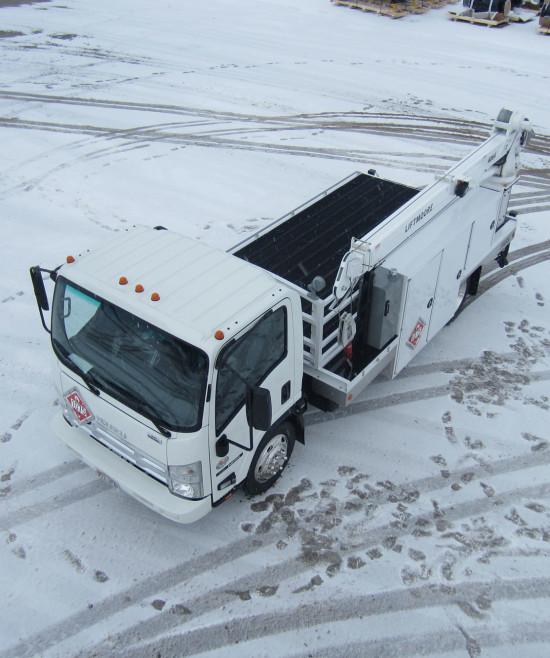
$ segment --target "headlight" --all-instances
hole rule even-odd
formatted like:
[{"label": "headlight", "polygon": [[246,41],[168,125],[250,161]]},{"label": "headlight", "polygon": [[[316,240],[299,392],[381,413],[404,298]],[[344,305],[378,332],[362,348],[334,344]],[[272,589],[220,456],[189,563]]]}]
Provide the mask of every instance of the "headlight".
[{"label": "headlight", "polygon": [[172,493],[183,498],[194,499],[198,499],[203,498],[203,488],[202,465],[201,460],[193,463],[185,465],[168,466],[169,480],[169,486]]}]

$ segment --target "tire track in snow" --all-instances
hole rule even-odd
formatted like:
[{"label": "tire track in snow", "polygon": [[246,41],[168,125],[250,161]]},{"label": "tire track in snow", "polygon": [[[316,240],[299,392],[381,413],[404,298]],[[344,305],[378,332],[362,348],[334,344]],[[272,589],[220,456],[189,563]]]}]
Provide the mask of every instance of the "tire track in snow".
[{"label": "tire track in snow", "polygon": [[[550,599],[550,579],[543,577],[538,579],[500,580],[491,582],[481,581],[464,583],[450,587],[433,588],[429,586],[350,597],[340,600],[333,598],[322,606],[316,603],[300,605],[299,609],[285,612],[259,614],[233,619],[228,623],[222,622],[185,633],[181,631],[171,637],[157,639],[145,646],[138,644],[123,650],[113,647],[109,655],[124,657],[173,656],[190,656],[239,644],[246,653],[246,643],[261,638],[275,638],[280,633],[295,631],[351,620],[375,619],[379,616],[453,605],[466,600],[474,600],[490,590],[492,602]],[[422,655],[440,654],[442,650],[467,649],[469,635],[463,631],[451,636],[448,630],[419,636],[389,636],[352,646],[364,648],[368,653],[334,653],[334,646],[321,654],[314,648],[314,656],[357,655],[388,656],[413,655],[413,646],[419,647]],[[509,642],[508,634],[485,630],[481,643],[476,629],[477,652],[468,654],[475,656],[481,654],[480,644],[484,647],[501,646]],[[527,623],[515,625],[518,646],[529,643],[533,639],[524,632],[530,630],[542,631],[542,638],[550,638],[548,625]],[[345,641],[335,645],[340,651],[349,646]],[[293,655],[312,656],[311,651]],[[79,654],[83,657],[98,655],[93,653]],[[383,636],[384,626],[380,630]]]},{"label": "tire track in snow", "polygon": [[[143,147],[155,142],[161,142],[182,146],[187,145],[262,152],[348,161],[369,166],[393,166],[430,173],[440,173],[446,168],[432,161],[457,161],[459,157],[404,153],[384,153],[355,149],[344,149],[295,145],[238,139],[250,135],[291,130],[303,133],[315,131],[365,133],[425,141],[470,145],[489,135],[490,129],[480,122],[420,115],[406,115],[362,112],[324,113],[305,115],[273,116],[251,115],[169,105],[77,98],[13,92],[0,92],[0,98],[25,102],[56,104],[141,112],[152,112],[193,117],[192,121],[185,123],[171,123],[123,129],[109,127],[34,121],[10,118],[0,118],[0,125],[14,128],[81,134],[111,140],[116,139],[136,142]],[[547,169],[535,170],[530,169],[530,179],[537,192],[518,199],[513,197],[510,206],[528,212],[538,212],[550,209],[548,181],[550,173]],[[527,148],[528,152],[541,155],[550,155],[550,137],[534,136]],[[11,193],[35,184],[53,172],[47,172],[40,177],[16,187]],[[127,150],[127,146],[120,145],[109,151],[110,154]],[[97,157],[101,150],[80,157],[76,160]],[[219,124],[237,122],[245,126],[225,127]],[[69,166],[72,162],[56,166],[55,170]],[[184,132],[190,128],[200,128],[192,132]],[[199,130],[211,124],[210,130]],[[432,159],[431,163],[424,162],[426,158]]]},{"label": "tire track in snow", "polygon": [[[432,115],[405,115],[401,113],[389,112],[353,111],[337,113],[331,112],[278,116],[245,114],[174,105],[61,96],[8,91],[0,91],[0,98],[27,102],[82,106],[87,107],[162,113],[191,116],[197,116],[216,121],[231,121],[281,124],[285,126],[312,129],[323,128],[341,130],[349,130],[371,128],[371,132],[379,134],[389,131],[392,135],[397,131],[410,138],[412,131],[423,127],[439,140],[453,142],[458,137],[472,143],[487,137],[490,132],[490,126],[480,121],[449,117],[436,117]],[[533,152],[547,155],[550,154],[550,138],[543,135],[535,135],[529,145]],[[449,133],[447,139],[441,132]]]},{"label": "tire track in snow", "polygon": [[[0,658],[23,658],[37,655],[86,629],[96,625],[124,610],[152,596],[157,592],[216,568],[221,564],[228,563],[244,555],[250,554],[262,548],[264,542],[252,537],[246,537],[229,545],[224,545],[217,549],[193,559],[182,562],[162,572],[157,573],[122,591],[107,597],[90,608],[79,611],[16,645],[0,652]],[[275,537],[265,537],[266,541],[275,542]]]},{"label": "tire track in snow", "polygon": [[[77,161],[113,155],[137,148],[145,148],[154,143],[161,142],[181,147],[190,146],[270,153],[277,155],[311,157],[350,162],[370,167],[375,166],[398,167],[402,169],[434,174],[441,173],[448,168],[432,162],[436,160],[457,162],[459,158],[453,156],[372,151],[295,145],[225,138],[212,134],[184,134],[172,131],[153,129],[110,129],[106,127],[72,126],[67,131],[61,126],[49,123],[38,129],[56,132],[70,132],[88,135],[96,139],[131,141],[134,145],[121,144],[110,149],[96,149],[86,154],[57,165],[52,169],[7,191],[11,194],[35,186],[54,172],[73,165]],[[548,170],[540,170],[535,192],[518,200],[513,195],[509,207],[525,213],[542,212],[550,209],[549,190],[546,184],[550,177]],[[429,140],[428,138],[405,131],[402,136],[409,139]],[[456,139],[445,139],[439,134],[431,138],[439,142],[446,141],[456,143]],[[376,134],[395,135],[388,132],[372,131]],[[23,127],[23,124],[17,125],[10,121],[10,127]],[[267,129],[263,128],[253,132],[265,133]],[[433,161],[428,163],[426,159]]]},{"label": "tire track in snow", "polygon": [[44,471],[32,476],[25,481],[16,483],[11,486],[10,495],[11,499],[50,484],[57,481],[61,478],[82,470],[88,468],[87,465],[80,461],[75,459],[58,465],[46,471]]},{"label": "tire track in snow", "polygon": [[98,478],[98,479],[63,492],[63,493],[44,499],[39,502],[32,505],[24,506],[7,513],[0,517],[0,529],[6,529],[16,527],[34,520],[47,514],[57,511],[74,504],[90,498],[104,492],[110,490],[110,486]]},{"label": "tire track in snow", "polygon": [[[162,127],[174,129],[208,125],[198,121],[186,123],[171,123],[123,129],[104,126],[93,126],[85,124],[71,124],[11,118],[0,118],[0,125],[9,128],[93,135],[97,137],[120,137],[159,140],[171,142],[190,141],[196,145],[214,144],[232,147],[238,144],[244,147],[261,149],[274,148],[278,145],[260,142],[246,144],[230,139],[223,139],[224,136],[239,136],[245,134],[272,132],[289,130],[298,131],[312,131],[357,132],[419,140],[452,143],[472,144],[487,136],[474,134],[469,131],[458,132],[439,125],[439,121],[432,127],[419,126],[413,123],[373,123],[368,121],[350,124],[345,121],[335,123],[313,122],[308,124],[301,121],[297,122],[292,118],[279,118],[229,117],[224,121],[238,121],[246,124],[257,123],[256,127],[244,127],[226,128],[185,134],[161,131]],[[289,151],[293,153],[296,147],[279,145],[281,152]],[[442,154],[441,159],[454,161],[460,158]],[[324,154],[324,149],[312,149],[312,153]],[[423,156],[437,158],[437,153]],[[353,156],[357,151],[347,150]],[[550,153],[550,138],[548,149]]]},{"label": "tire track in snow", "polygon": [[[400,113],[360,112],[354,111],[339,113],[332,112],[281,116],[253,115],[234,112],[225,112],[165,104],[161,104],[81,98],[7,91],[0,91],[0,98],[24,102],[47,103],[143,112],[154,112],[199,117],[217,121],[236,121],[249,123],[270,124],[291,128],[315,130],[322,129],[344,131],[366,130],[378,134],[388,134],[401,136],[407,138],[418,138],[424,130],[427,138],[434,138],[440,141],[455,142],[462,139],[468,145],[488,136],[491,127],[483,122],[450,117],[435,117],[431,115],[404,115]],[[550,138],[543,135],[534,135],[527,149],[530,152],[546,155],[550,155]],[[59,129],[64,124],[58,124]]]},{"label": "tire track in snow", "polygon": [[[439,656],[445,653],[464,651],[472,658],[482,655],[483,649],[519,647],[533,643],[550,642],[550,626],[545,622],[533,622],[525,621],[506,625],[505,633],[500,629],[491,630],[477,625],[470,630],[470,636],[463,626],[457,625],[455,630],[449,629],[439,632],[427,632],[419,636],[415,634],[408,634],[361,642],[350,642],[327,648],[315,648],[315,658],[364,658],[369,655],[379,658],[394,658],[398,656],[422,656],[434,654]],[[303,652],[293,653],[287,658],[311,658],[312,652],[305,650]],[[137,658],[142,655],[141,648],[135,654]]]},{"label": "tire track in snow", "polygon": [[[199,597],[179,599],[188,611],[181,617],[171,609],[157,614],[120,632],[108,642],[102,642],[85,652],[84,656],[105,655],[131,648],[135,651],[135,638],[140,637],[140,643],[177,630],[192,646],[193,636],[197,637],[196,648],[203,651],[220,648],[212,644],[220,635],[220,627],[228,627],[227,623],[207,625],[199,630],[191,630],[183,635],[181,630],[184,626],[235,601],[235,593],[248,594],[242,599],[245,603],[253,599],[252,594],[261,594],[267,583],[276,591],[285,580],[319,573],[319,565],[328,563],[323,557],[313,564],[298,559],[281,562],[230,582]],[[450,582],[433,584],[419,588],[406,586],[390,593],[389,613],[415,609],[415,604],[411,602],[420,590],[425,592],[422,607],[434,607],[444,604],[440,597],[443,593],[445,605],[469,603],[479,597],[479,584]],[[309,607],[297,596],[295,608],[288,612],[279,612],[262,615],[257,618],[247,616],[243,622],[247,628],[254,627],[261,629],[255,637],[267,637],[272,635],[272,628],[280,629],[279,632],[303,627],[302,612]],[[362,542],[356,542],[351,549],[338,551],[341,557],[379,546],[385,537],[401,539],[410,534],[410,530],[398,530],[388,525],[382,532],[368,531]],[[466,515],[479,515],[491,510],[495,502],[479,499],[457,507],[453,506],[441,511],[447,521],[464,519]],[[550,580],[543,576],[528,580],[532,590],[526,592],[525,599],[538,598],[537,589],[543,589],[545,599],[550,597]],[[344,602],[341,620],[346,620],[369,614],[365,610],[361,613],[352,607],[351,611]],[[529,487],[523,493],[537,495],[550,493],[550,484],[540,487]],[[367,598],[377,604],[385,593],[373,592]],[[324,619],[319,619],[313,624],[330,622],[333,618],[329,615]],[[321,607],[316,603],[310,607],[310,614]],[[288,618],[295,618],[297,626],[288,623]],[[501,596],[502,600],[514,600],[513,596]],[[315,571],[305,571],[305,566],[315,567]],[[397,598],[407,602],[401,607]],[[489,600],[495,600],[493,592]],[[234,619],[229,626],[233,627]]]},{"label": "tire track in snow", "polygon": [[[104,653],[118,655],[145,655],[152,645],[145,644],[144,653],[136,653],[135,638],[139,637],[141,642],[176,631],[176,645],[169,644],[173,639],[154,641],[162,655],[179,655],[180,639],[188,648],[181,655],[189,655],[215,649],[232,642],[221,629],[233,628],[237,625],[241,640],[272,637],[274,628],[276,633],[334,621],[332,616],[311,619],[320,609],[319,603],[309,606],[297,599],[295,608],[288,612],[270,613],[221,624],[207,625],[200,629],[182,633],[182,626],[201,616],[213,612],[234,601],[234,594],[238,592],[245,594],[244,601],[251,601],[251,594],[260,592],[267,582],[274,591],[286,580],[303,574],[304,565],[316,567],[314,573],[319,574],[319,566],[334,558],[334,551],[327,550],[312,562],[311,557],[283,562],[238,579],[199,597],[180,599],[186,611],[184,617],[178,617],[173,608],[129,628],[113,637],[112,642],[102,643],[81,655],[90,656]],[[411,601],[422,590],[426,595],[421,607],[434,607],[442,605],[456,605],[468,614],[480,593],[479,584],[463,583],[458,585],[443,583],[420,588],[404,587],[391,593],[387,612],[398,612],[416,608]],[[546,496],[550,493],[550,482],[516,491],[504,492],[493,499],[486,497],[437,509],[433,514],[448,524],[472,516],[478,517],[503,505],[517,502],[517,496],[528,498]],[[338,551],[340,558],[379,546],[387,539],[402,539],[411,535],[411,530],[421,519],[425,528],[426,513],[422,513],[410,518],[405,526],[393,523],[366,531],[352,547]],[[549,580],[543,577],[530,579],[525,598],[550,597]],[[343,601],[340,621],[370,615],[364,608],[355,609]],[[377,611],[381,594],[372,592],[367,598]],[[490,599],[514,600],[514,596],[508,591],[500,597],[491,591]],[[254,629],[252,637],[246,633],[247,629]],[[175,649],[177,654],[170,654],[169,649]],[[288,517],[281,521],[288,524]],[[169,651],[165,654],[161,651],[165,648]]]},{"label": "tire track in snow", "polygon": [[[144,147],[157,142],[167,143],[178,146],[197,146],[207,148],[218,148],[299,156],[304,157],[318,157],[358,163],[371,166],[374,164],[388,166],[395,165],[395,160],[399,159],[401,168],[432,173],[441,171],[443,167],[423,162],[401,162],[401,158],[410,161],[410,154],[382,153],[374,151],[293,145],[287,145],[262,141],[246,141],[224,137],[220,135],[203,133],[183,133],[174,131],[174,125],[170,126],[171,130],[163,130],[155,128],[122,129],[116,128],[84,126],[57,124],[49,122],[36,122],[13,120],[0,120],[0,126],[44,131],[82,134],[112,140],[116,139],[133,142]],[[116,148],[117,153],[128,149],[127,144]],[[92,154],[83,156],[76,159],[85,159],[98,154],[95,150]],[[437,159],[437,155],[425,155],[420,158]],[[27,182],[21,186],[26,188],[30,184],[35,185],[36,181]],[[266,133],[266,128],[258,128],[257,132]],[[108,155],[114,155],[115,150],[111,149]],[[37,180],[41,180],[52,172],[49,172]],[[239,129],[236,133],[242,133]]]},{"label": "tire track in snow", "polygon": [[[300,485],[283,497],[289,502],[286,514],[279,509],[272,512],[258,524],[256,533],[193,559],[178,564],[98,602],[90,609],[82,610],[0,654],[0,658],[27,657],[56,645],[86,629],[106,621],[123,610],[143,603],[159,592],[170,589],[202,574],[274,544],[281,538],[281,526],[287,526],[286,537],[300,537],[301,532],[309,530],[306,524],[294,526],[295,516],[292,508],[309,496],[309,487]],[[183,602],[190,613],[183,616],[173,612],[162,612],[123,631],[117,637],[117,646],[132,645],[137,633],[140,638],[155,637],[158,633],[169,631],[200,615],[214,611],[235,600],[235,593],[261,589],[267,585],[273,586],[303,573],[306,566],[314,566],[333,558],[334,550],[320,548],[324,534],[313,538],[307,533],[302,540],[302,558],[285,560],[273,566],[225,583],[223,587]],[[519,500],[540,498],[550,496],[550,482],[498,493],[490,497],[485,494],[465,502],[412,515],[405,524],[383,524],[365,531],[349,549],[339,551],[340,556],[378,546],[388,537],[407,538],[418,525],[418,521],[430,515],[444,520],[446,524],[474,515],[478,516],[503,505],[517,504]],[[479,464],[453,472],[453,478],[458,479],[467,474],[470,482],[483,478],[488,482],[490,477],[521,471],[550,463],[550,451],[530,453],[489,464]],[[403,487],[403,492],[381,488],[367,504],[391,505],[405,492],[419,491],[428,499],[436,492],[449,487],[450,480],[441,475],[406,483]],[[346,507],[346,502],[341,502],[338,510],[332,513],[351,518],[359,513],[356,507]],[[101,651],[108,648],[102,643],[89,655],[102,655]],[[328,501],[321,498],[321,505]]]}]

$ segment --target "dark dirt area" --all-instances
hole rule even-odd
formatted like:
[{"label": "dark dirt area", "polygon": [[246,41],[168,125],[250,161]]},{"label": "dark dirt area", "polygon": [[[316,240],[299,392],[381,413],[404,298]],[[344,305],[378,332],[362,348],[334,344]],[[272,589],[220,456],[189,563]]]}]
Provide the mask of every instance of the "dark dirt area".
[{"label": "dark dirt area", "polygon": [[24,5],[43,3],[48,3],[52,0],[0,0],[0,8],[7,7],[12,7]]}]

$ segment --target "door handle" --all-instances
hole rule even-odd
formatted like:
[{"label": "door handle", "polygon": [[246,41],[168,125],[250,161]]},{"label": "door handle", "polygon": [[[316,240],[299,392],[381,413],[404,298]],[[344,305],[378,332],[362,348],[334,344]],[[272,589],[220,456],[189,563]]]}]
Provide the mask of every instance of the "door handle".
[{"label": "door handle", "polygon": [[291,381],[289,380],[282,386],[281,391],[281,405],[282,405],[287,402],[290,398],[291,390]]}]

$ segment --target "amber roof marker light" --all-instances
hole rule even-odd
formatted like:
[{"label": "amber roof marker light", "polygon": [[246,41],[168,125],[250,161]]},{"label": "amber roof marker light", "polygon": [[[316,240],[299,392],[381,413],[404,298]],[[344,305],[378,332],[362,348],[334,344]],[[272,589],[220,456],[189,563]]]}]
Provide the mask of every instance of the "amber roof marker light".
[{"label": "amber roof marker light", "polygon": [[224,335],[223,331],[219,330],[215,332],[214,337],[218,340],[222,340],[224,339]]},{"label": "amber roof marker light", "polygon": [[135,287],[135,292],[140,293],[144,292],[144,288],[143,285],[139,284],[138,283]]},{"label": "amber roof marker light", "polygon": [[151,298],[152,301],[158,301],[160,300],[160,296],[157,292],[153,292],[155,293],[152,293]]},{"label": "amber roof marker light", "polygon": [[122,285],[127,285],[128,283],[128,279],[126,277],[122,276],[121,276],[119,280],[119,284]]}]

